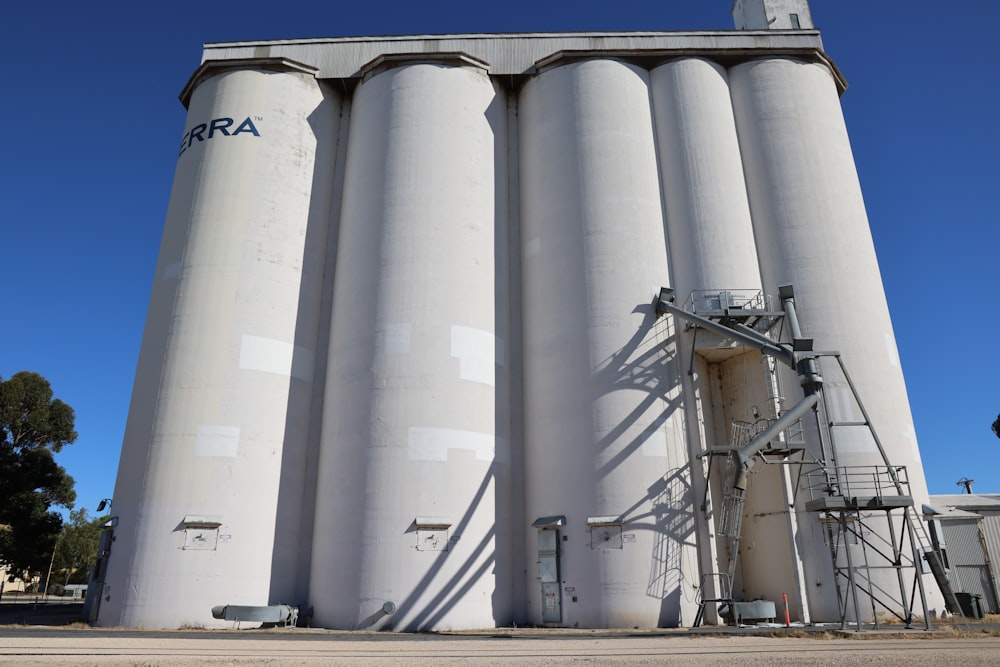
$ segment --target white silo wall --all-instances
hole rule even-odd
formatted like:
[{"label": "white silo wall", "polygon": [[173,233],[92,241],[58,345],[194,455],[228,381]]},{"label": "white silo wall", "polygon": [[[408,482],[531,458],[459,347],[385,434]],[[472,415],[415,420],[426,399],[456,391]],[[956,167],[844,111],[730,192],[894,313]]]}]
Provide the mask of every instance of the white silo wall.
[{"label": "white silo wall", "polygon": [[214,74],[200,83],[194,91],[167,217],[114,499],[118,520],[99,612],[100,625],[164,627],[221,625],[211,617],[211,607],[227,603],[257,605],[292,596],[301,514],[317,320],[329,214],[328,197],[311,198],[314,181],[330,182],[329,160],[316,152],[335,150],[339,102],[309,74],[243,69]]},{"label": "white silo wall", "polygon": [[[765,289],[773,293],[781,282],[795,285],[796,306],[804,335],[815,338],[815,349],[840,351],[892,464],[906,466],[917,508],[926,501],[927,493],[894,337],[860,188],[834,79],[827,67],[784,58],[767,58],[740,64],[729,70],[732,92]],[[814,621],[836,617],[836,601],[830,590],[830,561],[815,523],[811,538],[803,537],[803,558]],[[840,466],[869,466],[883,463],[866,428],[845,427],[835,431],[836,460]],[[822,361],[833,421],[863,421],[833,360]],[[793,382],[786,383],[785,395],[797,399],[802,393]],[[929,590],[930,607],[939,607],[936,591]]]},{"label": "white silo wall", "polygon": [[[761,291],[760,271],[727,73],[721,65],[701,58],[684,58],[661,65],[651,72],[652,94],[662,175],[673,283],[679,303],[686,301],[693,290],[732,290],[744,296]],[[777,409],[769,398],[770,374],[759,353],[742,348],[714,349],[725,341],[702,328],[681,347],[685,356],[692,344],[712,362],[703,374],[698,363],[690,381],[700,384],[717,383],[716,392],[699,392],[704,397],[714,396],[714,413],[727,417],[704,435],[704,442],[698,429],[688,430],[694,452],[731,443],[732,421],[754,421],[754,409],[764,418],[774,418]],[[793,594],[792,609],[798,608],[790,535],[791,514],[778,512],[770,522],[745,521],[741,569],[735,588],[755,587],[756,594],[779,600],[783,590]],[[767,470],[768,483],[755,478],[748,511],[756,506],[781,508],[789,503],[782,482],[783,466]],[[718,520],[725,483],[725,457],[712,459],[714,486],[712,516]],[[720,544],[722,561],[707,562],[708,549],[701,549],[702,562],[707,571],[728,570],[726,544]],[[689,400],[689,417],[695,401]],[[686,395],[696,396],[690,388]]]},{"label": "white silo wall", "polygon": [[496,282],[507,270],[495,265],[495,191],[504,191],[505,168],[495,169],[496,154],[504,155],[506,105],[484,70],[422,62],[383,71],[362,82],[353,97],[338,252],[316,510],[310,601],[315,610],[314,625],[339,628],[420,629],[483,628],[508,622],[511,614],[508,552],[497,546],[507,544],[508,509],[496,499],[508,482],[505,407],[497,401],[497,376],[505,373],[504,340],[496,335],[497,310],[506,310],[504,287]]},{"label": "white silo wall", "polygon": [[726,71],[720,65],[701,58],[685,58],[656,67],[650,74],[658,147],[660,154],[673,283],[678,299],[685,300],[692,290],[717,289],[760,289],[760,273]]},{"label": "white silo wall", "polygon": [[[519,102],[524,393],[526,545],[525,560],[529,622],[552,620],[553,605],[560,605],[557,624],[584,627],[649,627],[684,624],[693,618],[697,570],[689,473],[675,349],[671,330],[656,325],[651,301],[659,286],[668,282],[668,266],[646,71],[619,61],[596,59],[546,70],[524,85]],[[540,517],[565,516],[559,531],[559,580],[554,587],[540,584],[540,531],[529,526]],[[624,525],[609,527],[614,548],[601,548],[604,529],[587,527],[591,517],[619,518]]]}]

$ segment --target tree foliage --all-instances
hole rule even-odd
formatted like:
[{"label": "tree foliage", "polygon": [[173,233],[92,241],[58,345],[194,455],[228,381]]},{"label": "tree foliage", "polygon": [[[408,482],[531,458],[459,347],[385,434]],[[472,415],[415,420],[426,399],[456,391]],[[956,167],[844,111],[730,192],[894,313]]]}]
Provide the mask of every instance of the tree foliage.
[{"label": "tree foliage", "polygon": [[996,419],[992,425],[992,429],[995,435],[1000,439],[1000,415],[999,413]]},{"label": "tree foliage", "polygon": [[74,428],[75,413],[71,407],[53,396],[49,382],[39,374],[21,371],[5,381],[0,377],[0,560],[9,566],[12,572],[42,572],[47,568],[62,525],[61,515],[51,510],[53,506],[72,507],[75,497],[72,478],[55,461],[54,454],[78,438]]},{"label": "tree foliage", "polygon": [[87,583],[89,573],[87,568],[94,564],[106,517],[89,518],[86,508],[70,511],[70,522],[64,525],[56,547],[52,573],[59,573],[60,577],[53,574],[52,580],[63,584],[78,583]]}]

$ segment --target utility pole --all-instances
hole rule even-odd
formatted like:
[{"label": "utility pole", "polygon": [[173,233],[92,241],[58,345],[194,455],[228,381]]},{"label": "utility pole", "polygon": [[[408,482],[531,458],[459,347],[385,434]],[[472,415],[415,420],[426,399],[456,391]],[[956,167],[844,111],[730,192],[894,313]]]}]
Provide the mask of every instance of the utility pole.
[{"label": "utility pole", "polygon": [[55,556],[59,545],[61,541],[61,538],[56,541],[55,547],[54,545],[53,550],[52,556],[50,560],[50,564],[45,582],[44,589],[44,594],[48,599],[49,593],[49,585],[51,574],[53,568]]},{"label": "utility pole", "polygon": [[973,494],[971,486],[976,481],[964,477],[955,484],[959,486],[964,486],[965,490],[967,494]]}]

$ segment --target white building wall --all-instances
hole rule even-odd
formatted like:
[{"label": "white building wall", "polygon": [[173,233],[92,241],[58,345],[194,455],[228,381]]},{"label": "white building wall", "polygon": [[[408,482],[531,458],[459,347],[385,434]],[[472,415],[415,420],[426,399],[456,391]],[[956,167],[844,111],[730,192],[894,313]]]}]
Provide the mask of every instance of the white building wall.
[{"label": "white building wall", "polygon": [[739,30],[775,30],[812,29],[813,25],[808,0],[735,0],[732,10],[735,28]]},{"label": "white building wall", "polygon": [[321,192],[313,197],[313,183],[330,181],[329,160],[317,155],[336,146],[338,99],[309,74],[248,69],[218,73],[202,82],[193,96],[170,202],[115,493],[118,521],[98,623],[155,628],[214,624],[210,607],[222,604],[266,604],[274,598],[287,600],[295,594],[295,546],[299,541],[313,367],[329,208]]},{"label": "white building wall", "polygon": [[760,289],[760,273],[726,70],[719,65],[703,58],[684,58],[660,66],[651,71],[652,95],[671,258],[673,285],[680,300],[686,299],[692,290],[715,289]]},{"label": "white building wall", "polygon": [[[654,293],[669,278],[649,95],[648,72],[615,60],[595,59],[549,69],[527,83],[520,95],[521,210],[523,283],[526,518],[529,523],[542,516],[565,515],[560,561],[562,625],[586,627],[674,626],[692,620],[697,579],[690,483],[674,333],[657,327],[652,306]],[[538,535],[525,525],[527,577],[530,621],[542,622],[542,603],[538,579]],[[621,519],[623,540],[619,549],[592,548],[587,518],[599,516]]]},{"label": "white building wall", "polygon": [[[497,377],[506,375],[505,341],[497,335],[497,309],[506,310],[504,286],[498,286],[495,241],[496,217],[495,191],[504,189],[505,170],[496,168],[495,157],[505,144],[506,104],[484,71],[474,68],[429,63],[406,65],[376,74],[359,85],[353,99],[338,252],[318,486],[310,600],[315,609],[314,625],[338,628],[440,629],[491,627],[510,618],[508,559],[497,543],[507,544],[508,507],[496,497],[508,498],[507,407],[497,400]],[[422,529],[427,520],[447,528]],[[381,611],[387,602],[395,607],[393,614]]]}]

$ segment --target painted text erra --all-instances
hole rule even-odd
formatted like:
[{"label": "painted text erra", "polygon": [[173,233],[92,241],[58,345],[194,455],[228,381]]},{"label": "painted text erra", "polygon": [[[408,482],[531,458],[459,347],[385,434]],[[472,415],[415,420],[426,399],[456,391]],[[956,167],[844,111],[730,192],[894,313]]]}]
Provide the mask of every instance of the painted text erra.
[{"label": "painted text erra", "polygon": [[250,117],[247,117],[233,129],[235,122],[233,118],[224,117],[214,119],[209,122],[196,125],[183,136],[179,155],[181,155],[196,142],[205,141],[219,135],[226,136],[236,136],[242,133],[248,133],[259,138],[260,134]]}]

